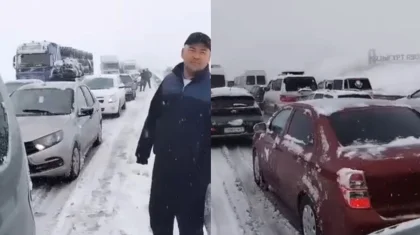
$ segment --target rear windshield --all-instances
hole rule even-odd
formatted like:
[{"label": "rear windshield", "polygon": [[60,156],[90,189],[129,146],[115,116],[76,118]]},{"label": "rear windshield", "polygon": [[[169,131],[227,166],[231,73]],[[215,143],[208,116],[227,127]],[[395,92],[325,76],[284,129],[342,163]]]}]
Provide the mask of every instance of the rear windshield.
[{"label": "rear windshield", "polygon": [[266,85],[266,79],[264,75],[258,75],[256,76],[247,76],[246,79],[246,85]]},{"label": "rear windshield", "polygon": [[213,97],[211,100],[212,105],[212,109],[235,108],[233,107],[246,107],[253,106],[255,102],[254,98],[250,96],[221,96],[219,97]]},{"label": "rear windshield", "polygon": [[389,143],[397,138],[404,138],[411,137],[420,138],[420,114],[412,109],[401,107],[385,107],[381,108],[377,108],[373,108],[354,110],[335,113],[328,117],[331,124],[341,145],[344,146],[366,144],[385,144]]},{"label": "rear windshield", "polygon": [[246,79],[246,85],[255,85],[256,81],[255,80],[255,76],[247,76]]},{"label": "rear windshield", "polygon": [[356,98],[367,99],[371,99],[373,98],[369,95],[365,94],[349,94],[347,95],[339,95],[338,98]]},{"label": "rear windshield", "polygon": [[284,82],[286,91],[299,91],[299,90],[304,88],[308,88],[314,91],[317,90],[317,84],[314,77],[288,77],[284,79]]},{"label": "rear windshield", "polygon": [[224,87],[226,86],[225,76],[223,75],[213,75],[212,73],[211,78],[211,88]]},{"label": "rear windshield", "polygon": [[372,88],[369,79],[365,78],[357,79],[359,78],[353,78],[351,79],[347,79],[349,87],[349,89],[367,90],[371,90]]}]

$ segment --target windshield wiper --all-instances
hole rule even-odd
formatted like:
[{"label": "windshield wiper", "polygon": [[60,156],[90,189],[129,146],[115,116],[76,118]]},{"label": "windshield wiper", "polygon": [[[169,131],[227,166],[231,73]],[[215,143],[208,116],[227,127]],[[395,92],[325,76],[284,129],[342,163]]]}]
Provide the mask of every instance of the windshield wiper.
[{"label": "windshield wiper", "polygon": [[22,112],[27,112],[36,113],[40,113],[53,114],[55,114],[47,110],[37,109],[23,109]]}]

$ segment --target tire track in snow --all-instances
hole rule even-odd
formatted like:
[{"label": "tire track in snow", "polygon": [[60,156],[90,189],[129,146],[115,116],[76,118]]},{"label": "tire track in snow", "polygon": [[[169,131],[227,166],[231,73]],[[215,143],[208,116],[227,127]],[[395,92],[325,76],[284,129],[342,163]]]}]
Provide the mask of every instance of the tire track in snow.
[{"label": "tire track in snow", "polygon": [[299,233],[289,222],[287,219],[282,216],[280,212],[275,209],[275,205],[272,203],[255,183],[254,180],[252,166],[252,153],[250,148],[231,147],[223,146],[222,149],[223,155],[231,168],[232,168],[239,180],[239,185],[238,185],[245,195],[250,206],[250,215],[257,225],[256,229],[260,234],[267,235],[298,235]]},{"label": "tire track in snow", "polygon": [[[103,142],[97,149],[94,155],[89,157],[78,179],[68,184],[48,186],[50,189],[45,199],[36,201],[34,203],[37,210],[43,213],[40,217],[36,218],[38,235],[39,234],[45,235],[64,234],[66,233],[54,232],[50,231],[58,226],[57,225],[64,219],[72,220],[70,218],[63,218],[63,210],[73,206],[72,197],[74,197],[76,192],[83,191],[87,191],[92,190],[88,187],[99,177],[95,177],[106,168],[102,166],[107,163],[106,159],[109,158],[111,145],[112,147],[116,139],[122,131],[124,125],[131,122],[132,114],[134,113],[138,113],[141,107],[137,107],[138,104],[127,103],[127,109],[122,113],[121,118],[109,120],[104,118],[103,127]],[[143,99],[143,96],[138,97]],[[135,100],[133,103],[137,103]]]}]

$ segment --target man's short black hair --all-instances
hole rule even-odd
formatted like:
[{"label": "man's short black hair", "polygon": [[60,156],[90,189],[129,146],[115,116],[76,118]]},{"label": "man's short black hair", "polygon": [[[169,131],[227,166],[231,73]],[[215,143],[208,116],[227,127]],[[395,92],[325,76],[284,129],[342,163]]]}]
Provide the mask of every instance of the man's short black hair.
[{"label": "man's short black hair", "polygon": [[185,41],[184,45],[188,45],[190,46],[196,44],[202,44],[207,48],[210,50],[211,50],[211,40],[209,36],[203,33],[199,32],[195,32],[195,33],[190,34],[186,41]]}]

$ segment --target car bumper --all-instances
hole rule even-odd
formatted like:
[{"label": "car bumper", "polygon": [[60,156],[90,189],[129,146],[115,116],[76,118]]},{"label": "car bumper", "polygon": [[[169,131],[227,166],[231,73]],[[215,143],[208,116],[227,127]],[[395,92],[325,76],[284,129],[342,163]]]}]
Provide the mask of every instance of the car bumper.
[{"label": "car bumper", "polygon": [[100,103],[100,106],[102,114],[114,114],[118,113],[119,109],[119,103],[117,102],[109,103],[105,103],[105,101],[102,103]]},{"label": "car bumper", "polygon": [[[260,116],[243,117],[239,116],[238,117],[234,116],[230,116],[228,117],[212,117],[212,123],[211,136],[212,138],[239,137],[252,137],[254,133],[253,128],[255,124],[262,122],[262,117]],[[233,120],[237,120],[235,119],[240,119],[244,121],[240,125],[236,124],[237,125],[228,124]]]},{"label": "car bumper", "polygon": [[66,175],[70,171],[71,165],[71,159],[72,155],[73,145],[63,140],[63,141],[53,146],[38,152],[28,155],[28,157],[30,172],[31,177],[48,177],[61,176]]}]

